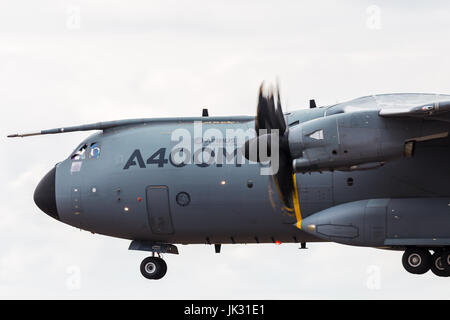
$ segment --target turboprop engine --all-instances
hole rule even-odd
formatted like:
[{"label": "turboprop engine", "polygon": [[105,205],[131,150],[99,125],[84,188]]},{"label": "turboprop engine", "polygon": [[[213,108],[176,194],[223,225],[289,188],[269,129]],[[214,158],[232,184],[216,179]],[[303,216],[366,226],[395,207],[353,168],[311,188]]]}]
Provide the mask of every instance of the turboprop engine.
[{"label": "turboprop engine", "polygon": [[[442,131],[441,125],[435,122],[424,123],[420,120],[411,120],[383,118],[377,109],[350,113],[340,113],[310,120],[289,129],[289,147],[293,162],[293,171],[302,173],[311,171],[342,170],[358,170],[369,169],[380,166],[388,161],[405,156],[409,157],[413,156],[414,142],[427,137],[432,137]],[[447,129],[443,131],[448,134]]]},{"label": "turboprop engine", "polygon": [[405,156],[413,157],[415,143],[449,136],[448,121],[423,121],[425,120],[438,120],[441,115],[450,112],[450,102],[445,101],[399,109],[383,107],[375,102],[367,108],[357,108],[349,106],[323,108],[324,112],[309,120],[288,124],[282,110],[278,86],[265,92],[263,84],[260,89],[255,125],[256,137],[247,141],[244,147],[244,154],[247,159],[262,163],[266,160],[259,157],[260,153],[257,149],[267,151],[269,155],[279,150],[279,169],[272,175],[279,194],[285,206],[292,207],[294,186],[293,173],[302,173],[341,170],[346,171],[371,169],[381,166],[386,162]]}]

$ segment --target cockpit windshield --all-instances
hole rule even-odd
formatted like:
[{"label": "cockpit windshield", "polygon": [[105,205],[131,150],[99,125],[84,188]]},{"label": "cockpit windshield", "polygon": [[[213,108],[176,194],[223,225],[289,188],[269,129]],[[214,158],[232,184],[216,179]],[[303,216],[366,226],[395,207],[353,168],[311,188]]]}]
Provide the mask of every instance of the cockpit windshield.
[{"label": "cockpit windshield", "polygon": [[86,156],[86,150],[88,146],[87,145],[86,143],[79,148],[78,149],[71,157],[72,160],[84,160]]},{"label": "cockpit windshield", "polygon": [[100,145],[96,142],[92,143],[91,143],[90,147],[89,158],[92,159],[98,159],[100,155]]},{"label": "cockpit windshield", "polygon": [[83,144],[78,148],[76,150],[71,156],[70,159],[75,161],[84,160],[86,159],[87,154],[89,159],[99,159],[101,150],[100,144],[97,142],[93,142],[89,144],[87,143]]}]

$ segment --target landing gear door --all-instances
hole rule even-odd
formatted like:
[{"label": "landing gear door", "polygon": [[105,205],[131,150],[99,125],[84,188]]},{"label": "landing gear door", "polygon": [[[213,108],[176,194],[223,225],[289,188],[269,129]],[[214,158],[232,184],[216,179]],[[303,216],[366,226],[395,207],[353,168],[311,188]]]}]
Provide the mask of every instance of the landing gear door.
[{"label": "landing gear door", "polygon": [[147,210],[150,228],[154,234],[172,234],[174,231],[170,212],[169,193],[167,186],[148,186],[146,190]]}]

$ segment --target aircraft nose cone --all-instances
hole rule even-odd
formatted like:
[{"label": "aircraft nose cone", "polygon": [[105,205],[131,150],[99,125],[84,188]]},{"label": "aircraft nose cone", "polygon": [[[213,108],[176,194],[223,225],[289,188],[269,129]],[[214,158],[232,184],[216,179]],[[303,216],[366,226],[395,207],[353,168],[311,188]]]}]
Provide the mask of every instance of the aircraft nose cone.
[{"label": "aircraft nose cone", "polygon": [[56,167],[55,167],[47,173],[42,179],[36,188],[34,194],[34,201],[36,204],[43,212],[56,219],[59,220],[59,216],[57,211],[56,200],[55,187]]}]

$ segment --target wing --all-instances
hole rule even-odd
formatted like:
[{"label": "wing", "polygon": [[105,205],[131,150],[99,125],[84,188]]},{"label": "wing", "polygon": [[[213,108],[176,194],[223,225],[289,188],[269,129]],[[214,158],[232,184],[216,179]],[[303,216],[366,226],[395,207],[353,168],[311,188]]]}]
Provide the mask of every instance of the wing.
[{"label": "wing", "polygon": [[434,120],[441,121],[450,122],[450,101],[440,101],[412,107],[406,108],[382,108],[379,112],[380,117],[390,118],[408,117],[417,118],[421,118],[425,120]]}]

